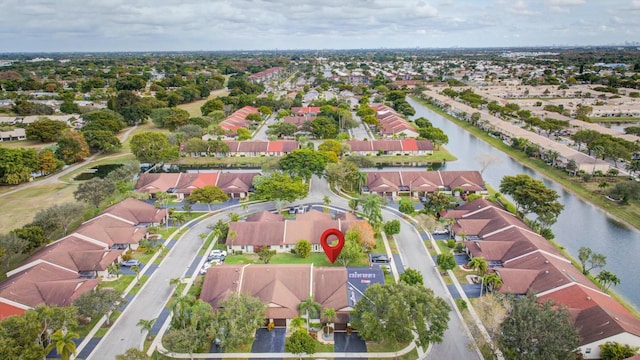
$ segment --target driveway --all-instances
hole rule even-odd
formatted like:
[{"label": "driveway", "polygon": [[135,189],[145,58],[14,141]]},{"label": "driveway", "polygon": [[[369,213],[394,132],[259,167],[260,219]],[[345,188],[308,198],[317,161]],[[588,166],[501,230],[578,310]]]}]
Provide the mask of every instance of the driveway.
[{"label": "driveway", "polygon": [[[357,333],[348,334],[344,332],[339,332],[341,333],[334,332],[334,352],[367,352],[366,344],[364,340],[361,339]],[[341,359],[340,357],[335,359]]]},{"label": "driveway", "polygon": [[285,342],[286,329],[282,328],[276,328],[270,331],[265,328],[262,328],[257,330],[255,339],[252,346],[251,351],[253,353],[277,353],[284,352]]}]

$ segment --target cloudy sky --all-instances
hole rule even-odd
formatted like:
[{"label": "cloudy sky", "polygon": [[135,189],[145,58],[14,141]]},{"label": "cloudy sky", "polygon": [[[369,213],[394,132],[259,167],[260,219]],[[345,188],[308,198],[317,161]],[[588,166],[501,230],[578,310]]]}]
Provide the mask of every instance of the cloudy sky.
[{"label": "cloudy sky", "polygon": [[50,0],[0,0],[0,52],[45,51],[132,51],[288,49],[421,48],[574,45],[599,45],[622,44],[626,41],[640,41],[640,0],[338,0]]}]

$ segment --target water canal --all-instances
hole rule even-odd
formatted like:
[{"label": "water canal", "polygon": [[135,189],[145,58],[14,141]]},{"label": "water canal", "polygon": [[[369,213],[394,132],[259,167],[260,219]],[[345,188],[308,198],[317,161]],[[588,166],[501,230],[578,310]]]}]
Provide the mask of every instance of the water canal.
[{"label": "water canal", "polygon": [[614,273],[621,279],[621,284],[613,289],[637,308],[640,308],[640,277],[634,275],[640,262],[636,258],[640,253],[640,231],[630,228],[608,216],[605,212],[567,191],[558,184],[541,176],[531,169],[512,159],[507,155],[474,136],[445,118],[412,99],[406,99],[416,110],[416,118],[422,116],[430,120],[434,126],[441,128],[449,137],[447,148],[460,160],[444,164],[441,170],[481,170],[475,158],[483,154],[489,154],[500,159],[499,163],[490,166],[483,173],[483,177],[488,184],[497,189],[501,180],[505,175],[526,174],[543,181],[546,186],[556,191],[565,207],[557,222],[552,228],[558,243],[565,248],[576,260],[580,246],[590,247],[593,251],[606,255],[607,259],[606,269]]}]

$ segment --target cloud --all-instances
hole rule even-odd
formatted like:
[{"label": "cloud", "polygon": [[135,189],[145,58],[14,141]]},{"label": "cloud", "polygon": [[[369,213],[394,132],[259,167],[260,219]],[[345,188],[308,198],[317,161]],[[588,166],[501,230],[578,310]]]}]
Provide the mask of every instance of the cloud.
[{"label": "cloud", "polygon": [[[605,3],[576,0],[499,0],[489,1],[463,0],[182,0],[177,2],[173,0],[56,0],[2,0],[3,20],[0,24],[0,48],[5,51],[176,50],[195,50],[320,48],[325,47],[344,48],[416,46],[448,47],[453,46],[523,46],[553,44],[560,40],[570,44],[584,43],[586,27],[579,20],[593,25],[598,34],[602,15],[610,11],[606,36],[587,38],[591,42],[609,43],[635,39],[628,36],[628,30],[640,32],[632,11],[617,11],[634,5],[640,11],[640,0],[609,0]],[[554,31],[558,28],[566,28],[561,40]],[[571,10],[571,23],[567,26],[567,16],[562,13]]]}]

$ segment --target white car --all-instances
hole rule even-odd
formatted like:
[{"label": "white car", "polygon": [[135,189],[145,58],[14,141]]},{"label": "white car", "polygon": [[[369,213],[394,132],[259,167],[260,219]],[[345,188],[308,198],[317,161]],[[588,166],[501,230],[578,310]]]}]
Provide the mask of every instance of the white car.
[{"label": "white car", "polygon": [[211,257],[218,257],[223,258],[227,256],[227,252],[223,250],[215,249],[211,251],[210,254]]},{"label": "white car", "polygon": [[207,262],[208,263],[204,263],[203,267],[201,268],[200,273],[202,275],[206,274],[207,270],[213,265],[211,263]]}]

